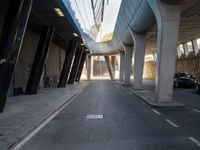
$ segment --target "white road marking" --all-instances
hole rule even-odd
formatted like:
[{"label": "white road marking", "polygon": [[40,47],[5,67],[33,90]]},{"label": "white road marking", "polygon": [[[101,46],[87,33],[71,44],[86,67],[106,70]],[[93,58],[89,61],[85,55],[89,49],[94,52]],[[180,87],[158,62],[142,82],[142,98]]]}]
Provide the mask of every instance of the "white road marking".
[{"label": "white road marking", "polygon": [[90,114],[85,117],[88,119],[103,119],[103,115],[99,114]]},{"label": "white road marking", "polygon": [[158,115],[161,115],[161,113],[154,109],[152,109],[153,112]]},{"label": "white road marking", "polygon": [[133,95],[133,93],[131,92],[127,92],[131,95]]},{"label": "white road marking", "polygon": [[191,109],[194,111],[200,113],[200,110],[195,109]]},{"label": "white road marking", "polygon": [[165,121],[169,123],[172,127],[177,128],[178,128],[178,124],[177,126],[175,123],[168,119],[165,119]]},{"label": "white road marking", "polygon": [[199,147],[200,147],[200,142],[196,139],[193,137],[188,137],[188,139],[194,143]]}]

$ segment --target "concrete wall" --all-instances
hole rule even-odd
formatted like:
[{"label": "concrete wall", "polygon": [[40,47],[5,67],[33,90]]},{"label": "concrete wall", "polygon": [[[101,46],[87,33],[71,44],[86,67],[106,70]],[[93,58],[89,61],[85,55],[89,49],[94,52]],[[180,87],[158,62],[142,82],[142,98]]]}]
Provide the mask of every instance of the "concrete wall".
[{"label": "concrete wall", "polygon": [[33,32],[27,31],[25,35],[25,36],[22,47],[21,51],[16,68],[15,75],[14,74],[15,84],[15,88],[23,87],[21,88],[25,89],[29,76],[31,67],[33,62],[34,57],[37,47],[37,46],[39,40],[39,36]]},{"label": "concrete wall", "polygon": [[[183,72],[191,74],[196,78],[199,78],[200,76],[200,72],[199,68],[200,64],[200,58],[197,57],[195,58],[180,59],[176,61],[176,72]],[[156,75],[156,66],[155,62],[151,61],[149,62],[145,62],[144,69],[144,77],[150,79],[155,79]]]},{"label": "concrete wall", "polygon": [[147,61],[149,62],[145,62],[144,67],[144,72],[143,77],[149,79],[155,80],[156,76],[156,63],[153,61]]},{"label": "concrete wall", "polygon": [[200,63],[200,58],[190,58],[192,59],[187,59],[177,60],[176,67],[176,72],[185,72],[193,75],[194,77],[199,78],[200,76],[200,69],[199,71],[200,67],[199,69]]},{"label": "concrete wall", "polygon": [[53,44],[52,44],[50,49],[48,57],[46,63],[46,76],[51,78],[50,79],[51,81],[55,81],[55,84],[57,84],[59,80],[60,75],[64,61],[65,51],[59,47]]},{"label": "concrete wall", "polygon": [[[36,34],[30,31],[26,31],[26,32],[25,36],[20,55],[16,68],[16,70],[14,76],[14,87],[17,88],[22,87],[24,91],[27,83],[30,73],[30,69],[31,69],[35,54],[39,40],[39,35]],[[41,78],[41,82],[39,87],[40,89],[44,87],[43,81],[45,76],[50,78],[51,83],[53,80],[55,81],[54,86],[56,86],[55,84],[57,83],[59,78],[63,63],[64,63],[65,51],[66,50],[62,49],[54,44],[51,44],[50,50],[48,56],[43,74]]]}]

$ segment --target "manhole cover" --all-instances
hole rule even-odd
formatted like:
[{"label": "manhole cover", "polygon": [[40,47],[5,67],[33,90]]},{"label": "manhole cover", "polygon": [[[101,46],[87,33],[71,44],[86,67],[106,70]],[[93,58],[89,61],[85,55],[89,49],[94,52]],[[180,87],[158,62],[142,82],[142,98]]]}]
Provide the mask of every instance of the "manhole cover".
[{"label": "manhole cover", "polygon": [[85,117],[88,119],[103,119],[104,116],[101,114],[89,114]]}]

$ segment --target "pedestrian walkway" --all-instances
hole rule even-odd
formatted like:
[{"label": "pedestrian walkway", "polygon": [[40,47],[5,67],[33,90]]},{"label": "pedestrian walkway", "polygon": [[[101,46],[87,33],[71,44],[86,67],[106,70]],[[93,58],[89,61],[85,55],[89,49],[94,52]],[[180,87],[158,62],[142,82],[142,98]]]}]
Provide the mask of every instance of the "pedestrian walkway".
[{"label": "pedestrian walkway", "polygon": [[40,90],[37,95],[25,95],[14,97],[9,97],[7,103],[6,108],[4,113],[0,114],[0,150],[6,150],[11,149],[24,140],[28,136],[39,126],[53,115],[59,111],[67,102],[78,95],[88,84],[88,82],[84,81],[84,82],[73,84],[75,85],[69,85],[65,88],[51,89]]},{"label": "pedestrian walkway", "polygon": [[159,107],[169,107],[182,108],[183,106],[186,107],[191,107],[196,109],[200,109],[200,94],[196,93],[195,93],[194,89],[190,88],[174,88],[173,95],[173,99],[174,103],[170,104],[156,104],[151,102],[154,101],[155,101],[155,82],[152,80],[144,80],[143,83],[143,89],[141,90],[135,90],[131,87],[123,87],[128,90],[132,93],[139,97],[139,98],[145,102],[146,102],[152,106]]}]

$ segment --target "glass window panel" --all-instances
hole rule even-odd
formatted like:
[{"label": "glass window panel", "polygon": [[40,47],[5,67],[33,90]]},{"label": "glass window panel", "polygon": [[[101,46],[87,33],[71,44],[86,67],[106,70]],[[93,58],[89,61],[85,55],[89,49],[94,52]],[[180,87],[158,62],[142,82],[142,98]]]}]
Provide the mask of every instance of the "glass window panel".
[{"label": "glass window panel", "polygon": [[197,44],[199,50],[200,48],[200,37],[198,40],[197,38]]},{"label": "glass window panel", "polygon": [[191,41],[189,42],[187,42],[188,51],[191,52],[193,52],[193,46]]},{"label": "glass window panel", "polygon": [[181,53],[179,54],[184,54],[184,49],[183,44],[180,44],[177,49],[178,51],[179,52]]}]

